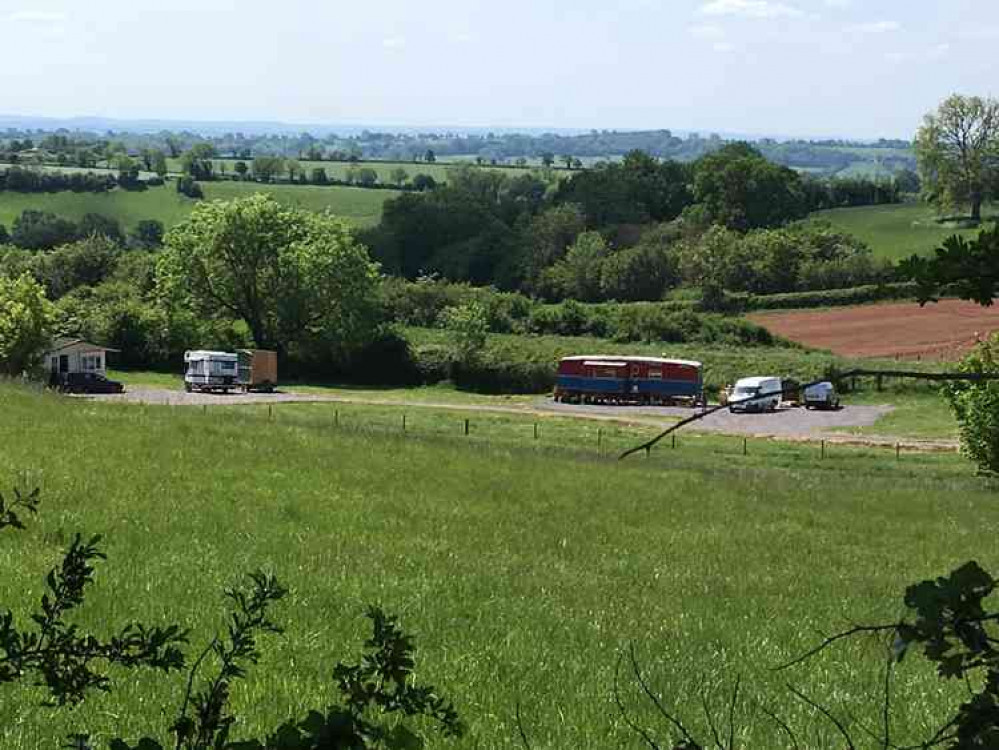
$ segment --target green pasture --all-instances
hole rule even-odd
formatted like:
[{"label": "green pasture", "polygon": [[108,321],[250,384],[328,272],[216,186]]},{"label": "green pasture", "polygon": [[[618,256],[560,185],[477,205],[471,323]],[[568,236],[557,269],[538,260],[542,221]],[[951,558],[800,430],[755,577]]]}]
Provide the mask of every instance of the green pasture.
[{"label": "green pasture", "polygon": [[[440,161],[432,163],[422,162],[378,162],[364,161],[354,164],[345,162],[313,161],[302,159],[299,163],[307,176],[311,178],[312,169],[323,168],[329,179],[346,180],[349,171],[365,168],[373,169],[378,175],[379,182],[385,184],[397,184],[391,173],[400,167],[407,172],[409,182],[418,174],[429,175],[439,182],[446,182],[450,172],[461,164],[474,164],[474,159],[445,162]],[[234,168],[239,159],[212,159],[217,175],[232,176],[238,174]],[[486,165],[476,168],[495,169],[511,177],[532,172],[532,167],[495,167]],[[168,169],[171,173],[179,174],[182,170],[180,159],[167,159]],[[252,169],[252,158],[244,161]],[[566,170],[559,170],[559,175]]]},{"label": "green pasture", "polygon": [[[263,659],[234,690],[235,738],[250,736],[334,699],[330,672],[337,660],[354,660],[365,635],[364,606],[374,602],[398,614],[418,641],[418,674],[454,700],[471,733],[463,742],[432,741],[432,747],[520,748],[514,717],[519,703],[534,748],[639,748],[611,699],[615,661],[632,644],[655,691],[708,743],[702,695],[723,723],[725,695],[738,676],[743,682],[735,738],[741,747],[775,747],[775,733],[758,706],[774,709],[814,748],[842,748],[842,739],[783,686],[789,681],[843,716],[853,730],[878,725],[882,651],[871,640],[846,644],[786,673],[771,669],[811,647],[819,636],[855,622],[889,622],[901,613],[901,594],[909,582],[944,573],[973,557],[993,571],[999,564],[994,541],[999,525],[994,489],[957,455],[913,455],[896,462],[890,451],[836,447],[821,461],[815,446],[752,441],[746,457],[739,439],[683,434],[678,446],[619,463],[614,452],[652,433],[653,429],[545,420],[535,441],[532,418],[470,412],[471,434],[464,436],[461,412],[414,411],[404,433],[397,408],[313,404],[262,407],[209,409],[131,406],[70,399],[0,385],[0,425],[12,439],[0,455],[0,485],[39,484],[44,494],[41,512],[24,533],[5,532],[0,541],[0,600],[22,623],[43,592],[44,576],[76,533],[102,533],[108,558],[78,621],[102,633],[131,620],[191,627],[196,652],[222,624],[222,590],[256,567],[278,574],[292,591],[276,612],[287,632],[263,640]],[[0,687],[0,746],[16,750],[59,746],[67,734],[87,729],[99,739],[152,733],[164,739],[186,678],[114,672],[114,690],[72,710],[41,707],[42,691],[26,685]],[[915,658],[909,658],[896,676],[895,741],[909,745],[930,734],[947,708],[965,697],[963,685],[942,683]],[[636,721],[665,733],[626,676],[620,690]],[[595,430],[606,430],[598,450]]]},{"label": "green pasture", "polygon": [[829,222],[837,229],[854,235],[869,244],[876,256],[896,260],[917,253],[927,253],[939,246],[942,241],[956,233],[971,237],[978,231],[971,229],[959,229],[954,225],[939,223],[936,208],[923,203],[908,203],[895,205],[835,209],[813,213],[812,218]]},{"label": "green pasture", "polygon": [[[0,192],[0,222],[9,228],[24,209],[48,211],[69,219],[78,220],[88,213],[98,213],[117,220],[127,230],[143,219],[157,219],[169,228],[184,219],[193,209],[195,202],[177,193],[173,182],[141,191],[125,191],[118,189],[105,193],[32,193]],[[281,202],[316,211],[329,209],[357,226],[369,226],[379,222],[384,202],[399,193],[391,190],[368,190],[350,187],[324,187],[258,184],[233,182],[213,182],[202,184],[206,199],[231,199],[259,192],[270,194]]]}]

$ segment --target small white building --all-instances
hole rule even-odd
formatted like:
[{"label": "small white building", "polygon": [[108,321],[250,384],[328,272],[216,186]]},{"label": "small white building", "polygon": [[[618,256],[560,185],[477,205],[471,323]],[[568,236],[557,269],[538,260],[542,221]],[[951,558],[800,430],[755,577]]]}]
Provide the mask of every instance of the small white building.
[{"label": "small white building", "polygon": [[67,374],[76,373],[94,373],[105,376],[107,367],[106,354],[117,350],[92,344],[80,339],[71,339],[63,338],[56,340],[45,356],[45,365],[52,379],[56,379]]}]

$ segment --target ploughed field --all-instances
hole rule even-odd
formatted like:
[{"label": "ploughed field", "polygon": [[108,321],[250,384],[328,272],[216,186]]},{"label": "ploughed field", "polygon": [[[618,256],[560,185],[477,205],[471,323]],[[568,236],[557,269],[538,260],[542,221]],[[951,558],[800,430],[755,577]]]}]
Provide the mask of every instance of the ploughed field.
[{"label": "ploughed field", "polygon": [[999,329],[999,307],[985,308],[970,302],[949,299],[920,308],[914,301],[811,311],[759,313],[747,317],[776,334],[809,347],[831,351],[839,356],[857,358],[894,358],[906,360],[933,360],[950,361],[958,359],[974,346],[977,336],[982,338]]},{"label": "ploughed field", "polygon": [[[999,511],[988,483],[956,454],[891,457],[884,452],[838,447],[822,459],[814,446],[759,441],[743,456],[741,439],[683,434],[677,448],[655,449],[650,457],[617,462],[616,451],[650,436],[657,428],[603,426],[615,449],[599,451],[593,423],[559,422],[561,447],[545,443],[555,425],[544,424],[536,442],[527,423],[517,427],[520,440],[492,440],[481,413],[466,437],[457,414],[413,413],[406,433],[394,412],[378,430],[365,427],[376,415],[339,404],[287,404],[269,418],[267,406],[191,409],[90,402],[0,385],[0,430],[11,436],[0,455],[0,488],[9,489],[22,471],[43,489],[43,505],[26,530],[0,535],[0,609],[10,608],[22,626],[44,591],[44,577],[76,533],[106,535],[95,587],[75,621],[102,634],[132,620],[192,628],[192,655],[222,626],[223,589],[257,567],[276,573],[292,592],[274,611],[286,633],[262,639],[263,658],[233,690],[234,739],[259,736],[282,721],[337,700],[330,671],[338,660],[354,661],[368,629],[361,613],[369,602],[398,613],[417,641],[418,676],[452,699],[470,728],[469,738],[452,744],[430,736],[431,748],[521,748],[515,721],[518,704],[533,747],[596,750],[639,747],[613,700],[615,661],[633,643],[652,687],[707,747],[711,733],[702,708],[703,695],[724,726],[730,685],[741,675],[743,697],[736,715],[736,747],[782,747],[760,705],[777,712],[812,747],[842,748],[842,738],[808,706],[788,695],[787,682],[837,711],[857,734],[878,723],[884,651],[872,641],[847,643],[785,673],[772,670],[841,627],[895,620],[908,583],[948,572],[969,559],[999,570]],[[69,733],[88,730],[97,738],[166,736],[187,677],[115,671],[110,695],[96,695],[77,710],[42,708],[43,691],[29,685],[0,685],[0,747],[12,750],[59,747]],[[961,684],[943,683],[913,653],[895,675],[895,742],[908,746],[932,734],[947,708],[967,697]],[[676,744],[624,671],[620,694],[636,722],[654,728],[664,748]],[[436,435],[424,420],[437,418],[452,428]]]}]

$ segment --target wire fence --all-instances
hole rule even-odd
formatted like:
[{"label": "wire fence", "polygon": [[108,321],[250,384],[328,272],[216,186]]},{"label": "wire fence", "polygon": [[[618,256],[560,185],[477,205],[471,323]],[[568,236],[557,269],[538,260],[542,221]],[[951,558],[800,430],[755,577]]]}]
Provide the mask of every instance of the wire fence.
[{"label": "wire fence", "polygon": [[[336,433],[394,439],[414,439],[470,445],[486,450],[530,449],[616,459],[623,450],[658,433],[662,429],[653,424],[626,423],[627,421],[509,414],[494,412],[465,413],[422,408],[319,403],[289,404],[183,407],[177,411],[196,414],[210,425],[236,424],[265,436],[268,430],[280,428],[299,430],[314,436]],[[646,459],[657,458],[668,462],[674,456],[694,453],[707,457],[744,458],[752,462],[769,459],[829,462],[866,456],[879,461],[891,460],[895,462],[926,460],[933,454],[953,453],[955,448],[947,444],[869,440],[848,434],[838,437],[733,435],[709,431],[672,432],[665,440],[642,451]],[[156,407],[142,407],[147,418],[154,418]]]}]

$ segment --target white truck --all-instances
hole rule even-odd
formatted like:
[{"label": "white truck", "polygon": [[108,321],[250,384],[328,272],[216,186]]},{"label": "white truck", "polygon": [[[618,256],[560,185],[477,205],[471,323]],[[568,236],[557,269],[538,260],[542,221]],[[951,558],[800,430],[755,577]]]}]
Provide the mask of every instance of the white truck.
[{"label": "white truck", "polygon": [[737,381],[728,399],[729,408],[731,412],[770,411],[776,411],[782,401],[782,382],[780,378],[772,377],[751,377],[741,379]]},{"label": "white truck", "polygon": [[224,393],[239,386],[238,377],[238,355],[234,353],[204,350],[185,351],[185,374],[184,379],[186,391],[220,391]]}]

